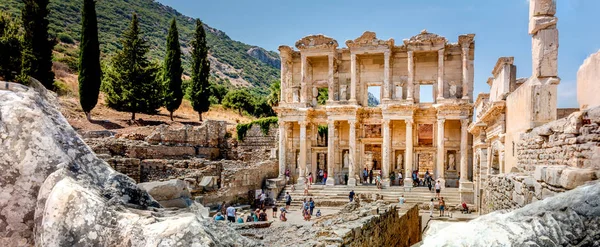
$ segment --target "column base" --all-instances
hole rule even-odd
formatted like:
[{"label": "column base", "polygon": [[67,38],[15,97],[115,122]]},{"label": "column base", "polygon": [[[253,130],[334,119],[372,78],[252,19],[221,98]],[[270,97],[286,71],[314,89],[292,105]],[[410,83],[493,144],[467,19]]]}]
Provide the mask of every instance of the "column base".
[{"label": "column base", "polygon": [[413,186],[413,180],[410,178],[405,178],[404,181],[404,187],[407,188],[412,188]]},{"label": "column base", "polygon": [[384,178],[386,179],[383,179],[382,183],[382,187],[386,187],[386,188],[391,186],[391,182],[389,178]]},{"label": "column base", "polygon": [[304,177],[300,177],[297,179],[297,183],[295,184],[300,185],[304,185],[304,184],[306,180]]},{"label": "column base", "polygon": [[474,193],[473,184],[474,183],[466,181],[468,182],[459,182],[459,190],[461,203],[464,202],[468,204],[474,204],[475,200]]},{"label": "column base", "polygon": [[355,187],[357,184],[357,180],[354,178],[349,178],[348,180],[348,184],[346,184],[350,187]]},{"label": "column base", "polygon": [[351,105],[357,105],[358,103],[356,99],[351,99],[347,102]]},{"label": "column base", "polygon": [[462,99],[464,100],[468,100],[469,98],[469,96],[463,96]]},{"label": "column base", "polygon": [[459,191],[465,190],[468,191],[473,191],[474,189],[474,183],[469,181],[459,181]]},{"label": "column base", "polygon": [[327,178],[326,182],[326,186],[331,186],[335,185],[335,179],[333,178]]},{"label": "column base", "polygon": [[[436,182],[439,181],[442,189],[446,188],[446,180],[443,178],[438,178],[436,181]],[[435,182],[434,185],[435,187]]]}]

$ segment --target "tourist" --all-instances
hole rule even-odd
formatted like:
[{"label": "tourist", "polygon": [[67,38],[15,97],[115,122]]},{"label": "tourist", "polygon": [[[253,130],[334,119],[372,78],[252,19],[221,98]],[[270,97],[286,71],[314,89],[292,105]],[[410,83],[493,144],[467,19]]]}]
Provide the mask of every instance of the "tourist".
[{"label": "tourist", "polygon": [[291,186],[291,191],[294,192],[295,190],[295,186],[293,183]]},{"label": "tourist", "polygon": [[309,172],[308,177],[309,182],[309,186],[313,184],[313,181],[312,172]]},{"label": "tourist", "polygon": [[310,189],[310,184],[309,179],[305,177],[304,181],[305,187],[308,187],[306,188]]},{"label": "tourist", "polygon": [[445,206],[445,202],[443,198],[444,197],[440,197],[439,202],[440,213],[440,217],[444,215]]},{"label": "tourist", "polygon": [[237,223],[244,223],[244,217],[243,219],[244,215],[243,214],[241,215],[240,216],[237,220]]},{"label": "tourist", "polygon": [[307,183],[305,183],[304,192],[304,196],[307,196],[309,192],[309,188]]},{"label": "tourist", "polygon": [[303,211],[304,220],[306,221],[310,221],[311,217],[310,213],[309,212],[308,208],[305,208]]},{"label": "tourist", "polygon": [[441,185],[439,180],[438,179],[435,185],[436,197],[437,198],[441,197],[440,196],[441,189]]},{"label": "tourist", "polygon": [[290,179],[290,170],[288,169],[286,169],[285,174],[286,179],[286,183],[289,183]]},{"label": "tourist", "polygon": [[258,222],[259,220],[259,219],[258,215],[260,214],[260,210],[258,209],[251,215],[253,216],[253,220],[254,222]]},{"label": "tourist", "polygon": [[253,222],[254,220],[254,216],[253,218],[254,213],[253,212],[249,212],[251,213],[247,216],[246,221],[247,222]]},{"label": "tourist", "polygon": [[382,189],[382,181],[381,176],[379,173],[376,177],[376,184],[378,189]]},{"label": "tourist", "polygon": [[314,214],[313,213],[313,211],[315,207],[315,203],[313,199],[311,197],[309,201],[309,205],[310,215]]},{"label": "tourist", "polygon": [[389,173],[391,174],[389,175],[390,177],[391,184],[392,186],[395,185],[396,179],[396,173],[393,171]]},{"label": "tourist", "polygon": [[434,199],[432,198],[430,201],[429,206],[430,214],[430,218],[434,217],[433,216],[434,203]]},{"label": "tourist", "polygon": [[289,210],[289,207],[291,204],[292,199],[290,194],[288,193],[290,192],[286,192],[285,201],[286,199],[285,205],[285,209],[288,210]]},{"label": "tourist", "polygon": [[212,218],[216,221],[224,221],[225,219],[222,214],[221,212],[217,212],[217,214]]},{"label": "tourist", "polygon": [[225,202],[224,200],[222,204],[218,205],[217,210],[217,212],[221,212],[223,215],[225,212]]},{"label": "tourist", "polygon": [[325,171],[323,174],[323,183],[325,186],[328,177],[328,173]]},{"label": "tourist", "polygon": [[344,184],[347,185],[348,185],[348,174],[344,174]]},{"label": "tourist", "polygon": [[276,204],[274,204],[272,208],[273,213],[272,218],[273,216],[273,219],[277,218],[277,212],[278,208]]},{"label": "tourist", "polygon": [[279,219],[284,222],[287,221],[286,212],[284,209],[280,214]]},{"label": "tourist", "polygon": [[261,204],[260,208],[263,209],[265,207],[266,195],[263,191],[260,196],[260,206]]},{"label": "tourist", "polygon": [[305,210],[303,209],[308,208],[308,205],[306,197],[305,199],[304,197],[301,210]]},{"label": "tourist", "polygon": [[265,211],[266,210],[261,210],[260,214],[259,215],[258,221],[265,222],[263,221],[267,221],[267,215]]},{"label": "tourist", "polygon": [[322,183],[323,181],[323,169],[319,169],[317,177],[317,182]]},{"label": "tourist", "polygon": [[369,184],[372,184],[373,180],[373,170],[372,168],[369,172]]},{"label": "tourist", "polygon": [[353,201],[355,194],[354,190],[351,190],[350,194],[349,192],[349,201],[352,202],[353,202]]},{"label": "tourist", "polygon": [[226,209],[227,215],[227,220],[230,222],[234,223],[236,219],[236,209],[232,206],[231,205]]},{"label": "tourist", "polygon": [[403,179],[402,172],[400,171],[398,171],[398,175],[399,185],[402,186],[403,184]]},{"label": "tourist", "polygon": [[404,195],[401,195],[398,199],[399,206],[402,206],[405,202],[405,200]]},{"label": "tourist", "polygon": [[368,173],[367,168],[365,167],[362,174],[362,183],[365,184],[367,183]]},{"label": "tourist", "polygon": [[416,170],[414,170],[412,174],[413,183],[413,187],[415,187],[419,186],[418,174]]},{"label": "tourist", "polygon": [[430,192],[432,192],[432,178],[433,177],[429,176],[426,178],[426,183]]},{"label": "tourist", "polygon": [[317,217],[321,217],[321,213],[320,208],[318,211],[317,209],[316,216]]},{"label": "tourist", "polygon": [[462,204],[462,208],[461,212],[464,214],[469,214],[470,212],[467,204],[465,204],[467,203],[463,201]]}]

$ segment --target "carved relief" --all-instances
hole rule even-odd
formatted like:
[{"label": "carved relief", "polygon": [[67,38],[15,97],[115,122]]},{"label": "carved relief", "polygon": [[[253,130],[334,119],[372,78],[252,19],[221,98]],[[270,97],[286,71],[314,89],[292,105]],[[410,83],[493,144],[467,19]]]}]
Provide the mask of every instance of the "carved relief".
[{"label": "carved relief", "polygon": [[321,34],[317,35],[313,35],[307,36],[297,41],[295,45],[297,48],[301,50],[311,48],[319,48],[334,49],[338,47],[338,45],[337,41],[331,38]]},{"label": "carved relief", "polygon": [[350,48],[367,47],[379,47],[391,49],[394,45],[394,40],[392,39],[386,40],[388,41],[378,39],[375,32],[365,31],[361,36],[354,40],[350,40],[346,41],[346,45]]},{"label": "carved relief", "polygon": [[344,101],[347,100],[347,89],[348,85],[340,85],[340,92],[339,99],[340,101]]},{"label": "carved relief", "polygon": [[449,98],[453,98],[454,99],[458,98],[458,94],[457,85],[455,81],[451,81],[449,84]]}]

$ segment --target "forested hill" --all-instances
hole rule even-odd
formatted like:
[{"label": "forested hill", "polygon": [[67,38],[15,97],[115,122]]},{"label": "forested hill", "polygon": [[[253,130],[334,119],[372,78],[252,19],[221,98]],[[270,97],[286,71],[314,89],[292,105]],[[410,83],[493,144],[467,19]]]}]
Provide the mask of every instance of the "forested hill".
[{"label": "forested hill", "polygon": [[[195,23],[194,19],[183,15],[172,8],[151,0],[101,0],[96,3],[97,9],[100,41],[103,58],[109,57],[120,47],[119,38],[130,22],[131,14],[134,12],[138,14],[143,32],[151,47],[150,55],[152,59],[162,60],[165,50],[166,37],[170,21],[173,17],[177,18],[182,48],[184,55],[184,66],[187,74],[190,61],[189,52],[189,43],[191,39]],[[212,28],[205,24],[211,59],[211,73],[214,77],[219,78],[226,84],[242,86],[256,86],[264,92],[272,81],[279,79],[279,57],[277,53],[267,51],[261,48],[242,43],[231,39],[222,31]],[[62,43],[75,43],[75,49],[80,37],[82,0],[50,0],[50,33],[57,36]],[[16,17],[20,17],[21,0],[1,0],[0,9],[10,13]],[[55,49],[58,53],[66,53],[64,60],[76,60],[77,52],[73,50],[69,51],[64,46],[58,45]]]}]

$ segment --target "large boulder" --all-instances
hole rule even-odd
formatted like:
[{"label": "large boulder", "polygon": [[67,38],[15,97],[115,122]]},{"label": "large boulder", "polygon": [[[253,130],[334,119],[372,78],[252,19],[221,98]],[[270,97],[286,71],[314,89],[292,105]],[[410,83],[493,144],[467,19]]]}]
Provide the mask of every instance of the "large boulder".
[{"label": "large boulder", "polygon": [[132,179],[115,171],[103,161],[99,159],[81,139],[58,110],[56,97],[37,82],[32,82],[33,88],[10,86],[11,91],[0,90],[0,176],[0,245],[5,246],[209,246],[254,246],[254,242],[239,235],[224,224],[218,224],[202,216],[203,209],[201,205],[193,205],[189,208],[176,211],[165,210],[146,192],[138,187]]},{"label": "large boulder", "polygon": [[160,182],[161,181],[141,183],[137,185],[148,193],[164,207],[175,207],[184,208],[190,206],[192,202],[191,199],[191,195],[187,187],[186,183],[182,180],[176,179],[166,181]]},{"label": "large boulder", "polygon": [[445,228],[438,230],[424,239],[422,246],[600,246],[600,182],[592,185],[584,185],[570,191],[558,194],[554,196],[528,205],[522,208],[506,213],[496,212],[482,216],[467,223],[457,223]]}]

